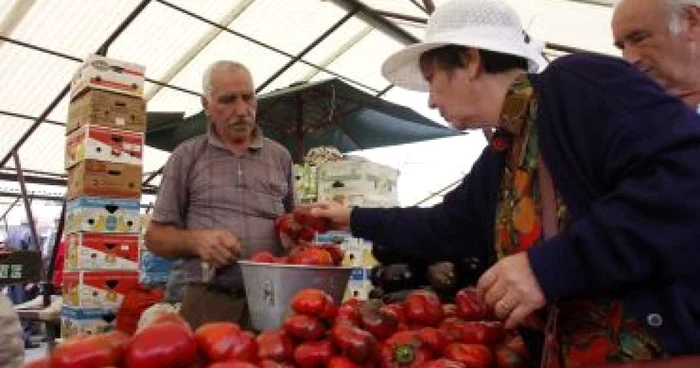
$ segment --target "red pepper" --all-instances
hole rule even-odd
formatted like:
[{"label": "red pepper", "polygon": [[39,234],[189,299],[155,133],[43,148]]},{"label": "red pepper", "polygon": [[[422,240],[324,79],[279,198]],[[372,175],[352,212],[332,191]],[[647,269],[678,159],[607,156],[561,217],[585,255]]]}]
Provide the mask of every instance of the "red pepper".
[{"label": "red pepper", "polygon": [[325,333],[325,328],[319,319],[315,317],[304,315],[293,315],[285,319],[283,326],[285,332],[290,336],[298,339],[302,341],[315,340],[321,337]]},{"label": "red pepper", "polygon": [[437,355],[441,355],[444,349],[450,342],[446,335],[439,329],[432,327],[424,327],[417,331],[418,335],[423,342],[425,344],[430,347],[433,352]]},{"label": "red pepper", "polygon": [[455,299],[457,306],[457,310],[458,316],[466,320],[484,320],[492,318],[488,306],[479,299],[475,288],[470,287],[462,289],[457,293]]},{"label": "red pepper", "polygon": [[361,368],[363,367],[359,365],[354,362],[348,358],[343,356],[334,356],[336,357],[332,357],[328,364],[327,368]]},{"label": "red pepper", "polygon": [[470,368],[461,362],[444,358],[441,358],[436,360],[432,360],[426,363],[422,368]]},{"label": "red pepper", "polygon": [[69,339],[58,345],[52,354],[50,365],[51,367],[66,368],[70,367],[83,368],[97,368],[105,366],[116,366],[121,361],[123,353],[129,341],[129,336],[122,332],[118,331],[113,331],[106,334],[80,336]]},{"label": "red pepper", "polygon": [[261,360],[271,360],[279,362],[289,362],[293,361],[294,347],[292,340],[282,331],[265,331],[256,337],[256,341],[258,345],[258,358]]},{"label": "red pepper", "polygon": [[370,332],[380,340],[382,340],[392,335],[397,329],[399,321],[398,316],[391,310],[387,308],[383,308],[381,301],[374,299],[364,303],[360,310],[360,322],[362,328]]},{"label": "red pepper", "polygon": [[378,343],[375,337],[369,332],[349,324],[340,324],[334,326],[331,332],[331,338],[334,344],[344,355],[349,357],[354,361],[361,364],[373,361],[377,356]]},{"label": "red pepper", "polygon": [[441,321],[443,316],[442,311],[442,306],[438,297],[435,293],[423,290],[414,290],[404,299],[404,312],[406,317],[409,322],[425,326],[435,326]]},{"label": "red pepper", "polygon": [[258,347],[254,335],[250,332],[241,330],[237,324],[230,322],[215,322],[205,324],[198,328],[194,334],[197,345],[206,358],[214,362],[232,360],[253,361],[257,360],[257,351]]},{"label": "red pepper", "polygon": [[429,346],[426,345],[415,331],[402,331],[396,333],[382,343],[381,350],[381,357],[380,362],[382,368],[415,367],[421,367],[432,358],[432,352]]},{"label": "red pepper", "polygon": [[197,360],[197,344],[191,330],[186,325],[176,322],[159,322],[142,329],[133,336],[125,353],[124,368],[161,367],[188,367]]},{"label": "red pepper", "polygon": [[484,345],[474,344],[453,343],[446,347],[444,351],[444,356],[449,359],[455,360],[464,363],[471,368],[489,368],[493,362],[493,356],[489,348]]},{"label": "red pepper", "polygon": [[491,321],[465,321],[461,319],[452,317],[444,320],[439,327],[451,341],[469,344],[475,344],[494,345],[500,343],[505,337],[505,331],[501,322]]},{"label": "red pepper", "polygon": [[299,368],[310,368],[325,367],[328,363],[333,355],[333,347],[330,340],[323,340],[319,341],[307,341],[297,346],[294,353],[294,361]]},{"label": "red pepper", "polygon": [[333,299],[323,291],[318,289],[304,289],[295,294],[290,303],[291,308],[294,312],[311,316],[314,316],[325,319],[334,318],[336,309]]}]

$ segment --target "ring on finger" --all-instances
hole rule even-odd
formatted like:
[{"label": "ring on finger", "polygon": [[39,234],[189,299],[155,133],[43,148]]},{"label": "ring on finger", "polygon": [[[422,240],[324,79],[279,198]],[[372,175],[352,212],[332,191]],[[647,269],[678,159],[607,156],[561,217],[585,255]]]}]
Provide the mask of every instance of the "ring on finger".
[{"label": "ring on finger", "polygon": [[497,308],[504,312],[508,313],[512,311],[513,310],[515,306],[515,302],[513,300],[507,299],[501,299],[497,304]]}]

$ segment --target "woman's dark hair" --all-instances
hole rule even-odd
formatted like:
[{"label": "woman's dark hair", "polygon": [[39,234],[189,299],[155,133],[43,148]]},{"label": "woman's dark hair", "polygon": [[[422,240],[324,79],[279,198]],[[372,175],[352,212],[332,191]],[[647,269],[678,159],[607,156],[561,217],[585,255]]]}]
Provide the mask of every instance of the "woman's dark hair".
[{"label": "woman's dark hair", "polygon": [[[465,68],[460,55],[469,48],[468,47],[455,45],[447,45],[427,51],[421,55],[420,64],[422,68],[433,61],[437,62],[439,66],[447,71],[452,71],[458,68]],[[480,54],[485,71],[489,73],[498,73],[507,71],[513,69],[520,69],[527,70],[527,60],[522,57],[493,51],[478,49]]]}]

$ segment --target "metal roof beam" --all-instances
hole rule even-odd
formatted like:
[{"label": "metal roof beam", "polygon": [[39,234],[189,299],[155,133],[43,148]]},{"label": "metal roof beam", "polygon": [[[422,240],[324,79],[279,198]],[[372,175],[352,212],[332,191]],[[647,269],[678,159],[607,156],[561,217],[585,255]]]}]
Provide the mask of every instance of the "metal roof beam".
[{"label": "metal roof beam", "polygon": [[[206,47],[214,39],[224,31],[218,27],[212,27],[209,31],[204,34],[197,42],[174,63],[159,79],[165,83],[168,83]],[[254,0],[246,0],[236,5],[226,14],[222,17],[218,24],[224,27],[228,26],[246,10]],[[162,89],[162,85],[157,85],[144,95],[144,100],[149,101]]]},{"label": "metal roof beam", "polygon": [[334,3],[347,11],[352,11],[353,9],[360,8],[359,13],[357,16],[375,28],[381,31],[403,44],[407,45],[419,42],[417,38],[380,15],[373,9],[356,0],[332,0]]},{"label": "metal roof beam", "polygon": [[[255,39],[239,32],[226,27],[223,27],[212,21],[197,14],[165,0],[155,0],[160,3],[198,20],[219,28],[238,37],[289,58],[293,59],[294,55]],[[300,62],[313,67],[319,69],[340,79],[350,82],[368,89],[377,92],[374,88],[368,86],[361,82],[352,79],[335,72],[326,69],[318,65],[300,58],[299,62]]]},{"label": "metal roof beam", "polygon": [[[68,93],[70,88],[70,84],[67,84],[56,97],[35,121],[24,133],[0,162],[0,168],[5,166],[15,152],[18,152],[21,147],[31,135],[48,116]],[[97,51],[98,54],[105,55],[109,47],[131,22],[136,18],[151,0],[143,0],[117,28],[100,47]]]},{"label": "metal roof beam", "polygon": [[[14,4],[10,10],[6,13],[5,17],[0,24],[0,36],[11,35],[14,30],[19,24],[23,19],[36,2],[36,0],[17,0]],[[0,42],[0,47],[2,46],[2,42]]]}]

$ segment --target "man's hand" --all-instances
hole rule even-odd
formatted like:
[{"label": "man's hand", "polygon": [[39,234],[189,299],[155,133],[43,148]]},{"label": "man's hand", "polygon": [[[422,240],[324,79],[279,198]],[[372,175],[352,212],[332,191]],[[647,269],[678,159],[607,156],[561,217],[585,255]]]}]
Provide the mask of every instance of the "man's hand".
[{"label": "man's hand", "polygon": [[480,297],[493,309],[496,316],[500,319],[506,320],[505,328],[512,329],[522,324],[533,312],[543,307],[546,303],[544,294],[530,266],[526,251],[502,259],[484,273],[477,283],[477,290]]},{"label": "man's hand", "polygon": [[320,202],[309,205],[311,215],[315,217],[325,218],[331,221],[333,228],[338,229],[347,229],[350,224],[350,220],[351,208],[332,201],[325,202]]},{"label": "man's hand", "polygon": [[235,262],[241,254],[241,244],[240,240],[229,232],[224,230],[193,230],[188,233],[188,240],[187,238],[188,247],[204,261],[217,268]]}]

